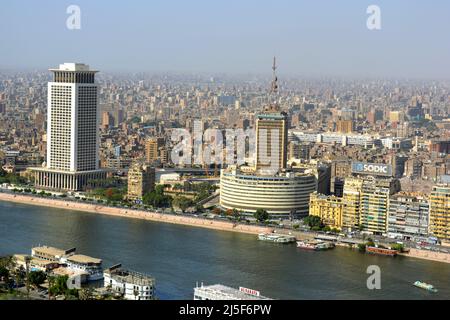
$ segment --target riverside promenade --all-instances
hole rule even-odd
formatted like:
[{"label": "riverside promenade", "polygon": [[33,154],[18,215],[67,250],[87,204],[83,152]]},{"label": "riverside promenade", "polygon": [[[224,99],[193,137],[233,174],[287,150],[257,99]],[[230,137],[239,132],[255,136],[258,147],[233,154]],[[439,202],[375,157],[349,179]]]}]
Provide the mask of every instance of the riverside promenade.
[{"label": "riverside promenade", "polygon": [[[5,201],[23,204],[49,207],[61,209],[65,209],[122,217],[139,219],[159,222],[176,224],[213,229],[223,231],[237,232],[249,234],[270,233],[275,232],[281,234],[290,234],[294,236],[298,239],[313,239],[317,233],[285,229],[252,225],[221,220],[173,214],[161,213],[132,209],[113,207],[97,204],[79,202],[54,198],[47,198],[29,195],[20,194],[4,193],[0,192],[0,201]],[[409,253],[400,253],[401,256],[428,260],[446,263],[450,263],[450,253],[445,253],[411,248]]]},{"label": "riverside promenade", "polygon": [[274,228],[236,223],[229,221],[192,217],[181,215],[161,213],[132,209],[111,207],[98,204],[86,203],[82,203],[74,201],[68,201],[55,198],[46,198],[28,195],[3,193],[0,192],[0,201],[7,201],[30,205],[35,205],[63,209],[67,209],[121,217],[133,218],[161,222],[179,224],[213,229],[227,231],[246,233],[250,234],[269,233],[273,231]]}]

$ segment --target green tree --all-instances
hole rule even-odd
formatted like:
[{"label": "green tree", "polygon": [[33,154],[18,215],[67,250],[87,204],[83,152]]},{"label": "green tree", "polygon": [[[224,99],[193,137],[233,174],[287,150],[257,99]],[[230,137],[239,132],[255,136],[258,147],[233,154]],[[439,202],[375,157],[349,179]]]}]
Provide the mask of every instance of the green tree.
[{"label": "green tree", "polygon": [[12,256],[8,256],[0,258],[0,278],[1,280],[3,277],[4,282],[9,286],[7,287],[11,287],[12,283],[12,278],[16,275],[10,270],[13,270],[15,264]]},{"label": "green tree", "polygon": [[82,288],[78,293],[79,300],[93,300],[93,292],[92,288]]},{"label": "green tree", "polygon": [[29,282],[32,286],[37,287],[44,283],[47,278],[46,273],[42,271],[33,271],[28,274],[28,278]]},{"label": "green tree", "polygon": [[68,276],[66,275],[62,275],[64,276],[50,277],[49,278],[49,293],[53,296],[64,294],[65,294],[68,289],[67,284]]},{"label": "green tree", "polygon": [[311,229],[315,228],[316,229],[318,228],[319,230],[323,228],[324,226],[320,218],[321,217],[309,215],[303,219],[304,224],[308,225]]},{"label": "green tree", "polygon": [[366,245],[364,244],[358,244],[358,250],[361,252],[365,252],[366,250]]},{"label": "green tree", "polygon": [[178,183],[176,183],[173,187],[174,190],[182,191],[184,188],[182,184]]},{"label": "green tree", "polygon": [[155,208],[168,207],[171,205],[172,198],[169,196],[164,195],[163,190],[162,188],[155,188],[155,191],[146,193],[143,197],[143,203],[146,205],[150,205]]},{"label": "green tree", "polygon": [[375,246],[375,244],[373,240],[374,239],[368,238],[366,244],[366,245],[371,247]]},{"label": "green tree", "polygon": [[391,249],[396,250],[400,252],[403,252],[404,250],[404,246],[405,245],[396,243],[391,245]]},{"label": "green tree", "polygon": [[193,205],[193,204],[192,200],[188,199],[189,198],[182,196],[178,196],[180,197],[175,197],[173,201],[173,205],[176,207],[178,207],[182,210],[183,214],[189,207]]},{"label": "green tree", "polygon": [[0,280],[4,280],[6,283],[8,278],[9,280],[9,271],[5,266],[1,265],[0,266]]},{"label": "green tree", "polygon": [[259,208],[260,209],[257,209],[254,215],[255,219],[260,222],[263,222],[269,219],[269,212],[268,214],[267,210]]},{"label": "green tree", "polygon": [[237,220],[239,220],[241,217],[241,212],[235,208],[232,211],[232,216]]}]

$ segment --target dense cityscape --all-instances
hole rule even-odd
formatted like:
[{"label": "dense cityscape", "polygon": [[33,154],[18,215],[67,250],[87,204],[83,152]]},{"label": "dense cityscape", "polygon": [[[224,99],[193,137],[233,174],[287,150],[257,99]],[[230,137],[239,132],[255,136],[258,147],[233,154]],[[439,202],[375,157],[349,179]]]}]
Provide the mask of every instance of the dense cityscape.
[{"label": "dense cityscape", "polygon": [[[1,187],[5,197],[22,193],[43,198],[57,198],[78,203],[95,203],[111,207],[154,212],[233,222],[233,228],[238,224],[270,227],[274,230],[324,233],[323,239],[362,249],[380,248],[379,254],[391,254],[392,250],[448,263],[450,178],[449,93],[446,83],[418,83],[395,81],[335,82],[331,80],[308,82],[304,80],[278,81],[274,57],[272,83],[263,77],[246,80],[199,76],[159,76],[139,75],[103,76],[97,83],[88,65],[67,62],[50,71],[55,75],[51,80],[45,73],[4,74],[1,83]],[[200,131],[200,161],[173,162],[178,141],[173,138],[173,132],[181,128],[193,136]],[[216,149],[207,154],[209,137],[225,133],[224,154]],[[25,255],[17,258],[43,270],[53,269],[37,253],[26,260]],[[74,128],[70,110],[72,92],[77,95],[77,117]],[[60,249],[45,246],[34,250],[62,251],[50,259],[53,264],[67,253]],[[260,233],[260,240],[283,242],[291,239]],[[299,241],[298,246],[318,248],[314,241]],[[244,136],[238,137],[225,134],[231,128]],[[49,82],[48,106],[47,110],[45,81]],[[152,292],[143,292],[143,299],[154,297]],[[95,266],[102,261],[92,258]]]},{"label": "dense cityscape", "polygon": [[[271,316],[280,310],[279,300],[449,300],[450,294],[450,81],[445,74],[445,48],[433,57],[442,44],[416,28],[414,35],[392,26],[392,16],[386,15],[386,34],[379,5],[366,5],[363,30],[353,30],[353,14],[334,26],[336,16],[320,25],[316,5],[308,4],[312,11],[297,22],[286,6],[265,5],[260,17],[241,20],[244,13],[255,9],[247,4],[239,10],[217,7],[213,16],[200,14],[197,3],[172,12],[169,20],[157,15],[150,19],[135,4],[123,9],[83,3],[83,11],[76,3],[66,8],[64,31],[50,26],[57,44],[44,40],[32,54],[25,49],[34,39],[35,29],[24,32],[10,17],[0,16],[14,27],[5,42],[13,44],[0,63],[0,300],[76,300],[117,301],[144,300],[158,306],[158,300],[186,301],[166,309],[180,317],[249,316]],[[426,36],[430,39],[429,50],[404,44]],[[57,10],[47,3],[37,9],[41,18]],[[236,304],[200,304],[199,300],[244,301]],[[437,18],[425,27],[428,33],[438,29]],[[8,4],[7,9],[17,13],[21,5]],[[151,8],[169,14],[164,4]],[[343,38],[342,29],[357,45]],[[54,22],[44,21],[41,32]],[[110,23],[125,21],[123,28]],[[362,11],[347,7],[349,14]],[[225,23],[232,15],[237,23]],[[412,7],[417,17],[424,12]],[[299,43],[292,39],[300,30]],[[46,45],[45,58],[38,57]],[[333,7],[343,15],[346,9]]]}]

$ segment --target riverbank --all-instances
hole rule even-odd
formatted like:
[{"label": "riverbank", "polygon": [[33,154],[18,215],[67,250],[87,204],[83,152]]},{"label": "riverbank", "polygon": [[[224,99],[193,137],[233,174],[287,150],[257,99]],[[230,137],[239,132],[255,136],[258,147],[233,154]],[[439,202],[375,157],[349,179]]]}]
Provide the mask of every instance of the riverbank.
[{"label": "riverbank", "polygon": [[[31,205],[73,210],[115,216],[153,221],[158,222],[177,224],[211,229],[223,231],[237,232],[251,234],[267,233],[276,232],[282,234],[290,233],[299,239],[313,239],[316,234],[292,230],[280,229],[243,224],[240,224],[229,221],[221,221],[210,219],[168,214],[137,210],[110,207],[102,205],[69,201],[58,199],[37,197],[29,195],[17,194],[0,193],[0,201],[5,201]],[[401,253],[402,256],[427,260],[446,263],[450,263],[450,254],[436,252],[411,248],[409,253]]]},{"label": "riverbank", "polygon": [[230,221],[221,221],[209,219],[182,216],[145,211],[110,207],[101,205],[86,203],[82,203],[57,199],[49,198],[36,197],[28,195],[0,193],[0,201],[6,201],[24,204],[42,206],[62,209],[66,209],[115,216],[140,219],[161,222],[186,225],[190,226],[207,228],[216,230],[237,232],[253,234],[272,232],[273,228],[234,223]]},{"label": "riverbank", "polygon": [[[426,260],[445,263],[450,263],[450,254],[448,254],[440,252],[435,252],[428,250],[423,250],[414,248],[410,248],[409,251],[410,252],[398,253],[399,256],[401,256]],[[351,249],[357,251],[358,249],[357,245],[350,246],[349,244],[345,243],[339,243],[339,242],[335,245],[342,247]]]}]

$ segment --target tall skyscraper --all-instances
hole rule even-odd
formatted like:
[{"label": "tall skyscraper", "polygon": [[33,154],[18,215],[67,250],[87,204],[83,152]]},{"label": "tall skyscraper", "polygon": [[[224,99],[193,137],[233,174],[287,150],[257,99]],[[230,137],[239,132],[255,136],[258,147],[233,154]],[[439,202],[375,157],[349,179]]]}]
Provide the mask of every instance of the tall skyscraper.
[{"label": "tall skyscraper", "polygon": [[[288,128],[288,117],[287,113],[280,111],[280,108],[276,101],[272,101],[265,109],[263,113],[256,116],[256,171],[264,171],[264,169],[269,169],[270,171],[286,169],[287,163]],[[276,96],[278,89],[277,78],[275,73],[276,67],[275,59],[274,57],[273,68],[273,78],[271,92],[271,96]]]},{"label": "tall skyscraper", "polygon": [[288,127],[287,122],[288,120],[286,112],[280,112],[275,109],[261,114],[257,115],[256,128],[256,139],[257,143],[256,148],[256,170],[267,169],[275,169],[277,170],[286,169],[287,161],[287,155]]},{"label": "tall skyscraper", "polygon": [[[220,187],[220,206],[226,209],[236,209],[246,214],[252,214],[261,208],[267,210],[270,215],[276,217],[298,217],[308,215],[310,194],[317,189],[317,178],[313,173],[290,170],[285,170],[287,165],[288,123],[287,113],[281,112],[276,101],[272,101],[262,114],[256,116],[256,165],[251,167],[246,165],[240,167],[233,165],[221,170]],[[275,73],[276,66],[274,61],[274,74],[271,93],[277,93],[277,79]]]},{"label": "tall skyscraper", "polygon": [[99,138],[98,131],[99,127],[98,86],[95,82],[95,73],[98,71],[90,70],[88,65],[76,63],[64,63],[57,69],[50,69],[54,76],[53,81],[48,83],[47,142],[47,157],[45,166],[41,168],[34,168],[36,187],[41,187],[59,190],[80,190],[84,189],[89,180],[105,178],[106,172],[99,169]]}]

